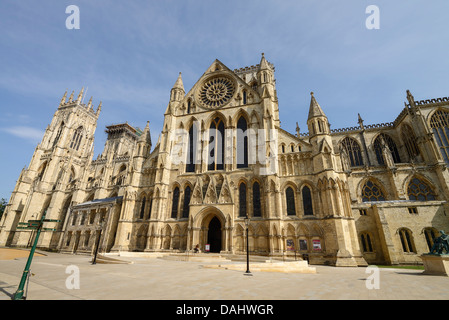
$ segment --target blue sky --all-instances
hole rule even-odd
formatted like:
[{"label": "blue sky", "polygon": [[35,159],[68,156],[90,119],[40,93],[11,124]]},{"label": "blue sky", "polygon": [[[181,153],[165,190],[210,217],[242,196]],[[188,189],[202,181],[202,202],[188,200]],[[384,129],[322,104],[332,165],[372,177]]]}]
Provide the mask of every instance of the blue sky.
[{"label": "blue sky", "polygon": [[[154,145],[160,132],[170,90],[181,71],[186,91],[190,89],[213,61],[217,58],[231,69],[258,64],[263,51],[268,60],[275,65],[282,128],[294,134],[297,121],[305,133],[311,90],[328,116],[332,129],[357,125],[357,112],[369,124],[393,121],[403,108],[408,88],[417,100],[449,96],[449,82],[447,78],[449,66],[449,32],[446,19],[449,6],[448,0],[419,1],[415,0],[380,1],[287,0],[277,1],[262,0],[216,1],[207,0],[139,1],[97,1],[1,0],[0,5],[0,139],[2,174],[0,197],[9,198],[22,168],[28,164],[65,91],[78,93],[83,86],[87,88],[86,99],[92,96],[95,107],[102,101],[103,105],[96,133],[95,156],[102,151],[106,137],[104,130],[106,125],[128,121],[131,125],[143,127],[149,119]],[[80,10],[80,30],[68,30],[64,24],[68,16],[65,12],[68,5],[77,5]],[[369,5],[377,5],[380,11],[380,30],[368,30],[364,23],[369,16],[365,11]]]}]

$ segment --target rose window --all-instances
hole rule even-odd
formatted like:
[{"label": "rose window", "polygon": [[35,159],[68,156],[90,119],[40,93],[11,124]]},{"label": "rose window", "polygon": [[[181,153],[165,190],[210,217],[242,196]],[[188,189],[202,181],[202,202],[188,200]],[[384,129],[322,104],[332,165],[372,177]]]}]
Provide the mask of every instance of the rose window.
[{"label": "rose window", "polygon": [[233,82],[229,79],[225,78],[215,78],[206,82],[203,86],[200,91],[200,100],[205,106],[213,108],[217,108],[223,106],[229,102],[232,97],[234,93],[234,86]]}]

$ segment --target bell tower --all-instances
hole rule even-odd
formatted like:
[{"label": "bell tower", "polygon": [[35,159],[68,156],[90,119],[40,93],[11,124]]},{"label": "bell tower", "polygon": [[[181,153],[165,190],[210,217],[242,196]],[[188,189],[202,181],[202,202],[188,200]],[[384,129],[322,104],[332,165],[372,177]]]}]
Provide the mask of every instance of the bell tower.
[{"label": "bell tower", "polygon": [[[83,101],[85,92],[83,87],[75,100],[73,91],[67,101],[67,92],[65,92],[53,117],[51,123],[47,126],[41,142],[36,147],[28,167],[24,168],[9,201],[9,205],[4,219],[8,221],[4,225],[11,226],[9,230],[3,229],[0,233],[0,245],[26,246],[30,236],[28,230],[16,230],[18,223],[40,218],[43,212],[47,210],[46,218],[62,220],[58,223],[48,223],[47,227],[62,231],[65,215],[65,211],[76,196],[72,190],[79,188],[83,180],[84,169],[91,163],[93,152],[94,134],[101,108],[101,102],[96,111],[92,106],[92,97],[86,105]],[[41,236],[40,247],[56,247],[58,240],[53,236],[53,232],[46,232]]]}]

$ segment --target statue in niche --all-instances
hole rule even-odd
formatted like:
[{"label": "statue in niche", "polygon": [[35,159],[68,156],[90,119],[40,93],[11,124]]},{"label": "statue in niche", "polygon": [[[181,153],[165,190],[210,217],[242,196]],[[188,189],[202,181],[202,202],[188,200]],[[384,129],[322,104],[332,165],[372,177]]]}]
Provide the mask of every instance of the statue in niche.
[{"label": "statue in niche", "polygon": [[380,144],[381,142],[382,155],[384,159],[386,165],[391,168],[395,166],[391,151],[382,136],[381,139]]},{"label": "statue in niche", "polygon": [[342,166],[343,171],[345,171],[346,172],[351,170],[350,168],[350,164],[349,157],[345,148],[341,148],[340,150]]}]

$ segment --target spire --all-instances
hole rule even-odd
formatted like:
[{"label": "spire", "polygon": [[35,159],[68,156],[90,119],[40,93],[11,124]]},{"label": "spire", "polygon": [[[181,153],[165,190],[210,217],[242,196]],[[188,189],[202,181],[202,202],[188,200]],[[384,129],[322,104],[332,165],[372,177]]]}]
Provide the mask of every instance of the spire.
[{"label": "spire", "polygon": [[60,105],[65,104],[66,103],[67,91],[68,90],[66,90],[61,100]]},{"label": "spire", "polygon": [[184,98],[185,92],[182,79],[181,72],[180,72],[178,77],[172,89],[171,90],[171,94],[170,101],[179,101],[183,99]]},{"label": "spire", "polygon": [[97,109],[96,113],[97,117],[100,113],[101,111],[102,102],[100,100],[100,103]]},{"label": "spire", "polygon": [[270,68],[268,62],[265,57],[263,52],[262,55],[260,63],[259,70],[270,70]]},{"label": "spire", "polygon": [[176,89],[180,89],[184,91],[185,91],[184,88],[182,79],[182,75],[180,71],[179,74],[179,75],[173,87],[173,89],[178,88]]},{"label": "spire", "polygon": [[313,92],[311,92],[311,99],[308,117],[308,120],[314,117],[326,117],[326,116],[318,103],[315,98]]},{"label": "spire", "polygon": [[89,111],[91,109],[92,105],[92,97],[91,97],[88,103],[87,108]]},{"label": "spire", "polygon": [[69,101],[67,102],[73,102],[74,92],[73,90],[69,98]]},{"label": "spire", "polygon": [[84,92],[84,87],[83,87],[80,92],[77,98],[77,102],[80,103],[82,99]]},{"label": "spire", "polygon": [[151,144],[151,138],[149,126],[149,122],[148,120],[146,126],[143,131],[143,132],[139,138],[139,142],[144,142],[150,144]]}]

